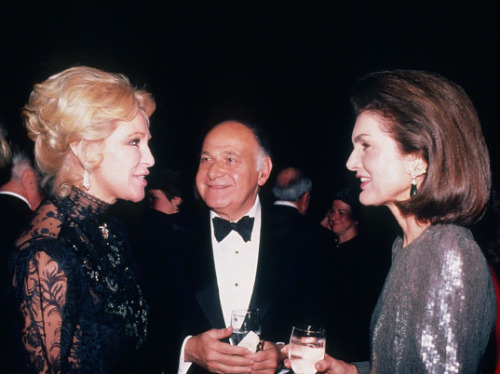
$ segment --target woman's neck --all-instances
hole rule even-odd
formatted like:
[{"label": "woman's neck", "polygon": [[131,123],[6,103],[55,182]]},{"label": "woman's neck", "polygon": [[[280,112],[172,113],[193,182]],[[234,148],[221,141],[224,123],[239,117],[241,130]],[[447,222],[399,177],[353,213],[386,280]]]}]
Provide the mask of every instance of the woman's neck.
[{"label": "woman's neck", "polygon": [[346,232],[342,235],[338,235],[338,244],[341,244],[350,240],[357,236],[358,232],[356,228],[354,227]]},{"label": "woman's neck", "polygon": [[412,243],[429,225],[430,227],[430,222],[421,222],[413,215],[404,216],[396,206],[392,205],[389,208],[395,217],[397,221],[403,232],[403,247],[405,247]]}]

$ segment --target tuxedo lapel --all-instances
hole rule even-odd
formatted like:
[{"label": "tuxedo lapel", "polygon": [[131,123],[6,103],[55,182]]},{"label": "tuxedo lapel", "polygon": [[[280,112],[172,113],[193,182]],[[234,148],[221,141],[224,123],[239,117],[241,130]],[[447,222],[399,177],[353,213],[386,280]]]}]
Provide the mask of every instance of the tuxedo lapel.
[{"label": "tuxedo lapel", "polygon": [[260,238],[259,255],[257,270],[253,293],[251,298],[250,307],[260,309],[261,315],[261,319],[264,319],[272,304],[280,283],[280,267],[278,246],[275,245],[275,239],[271,228],[269,215],[263,209],[262,213],[261,234]]},{"label": "tuxedo lapel", "polygon": [[211,240],[209,216],[207,213],[201,223],[202,228],[200,233],[193,248],[192,257],[187,265],[192,267],[190,274],[193,278],[193,286],[195,298],[210,324],[214,328],[224,328],[225,324],[221,308],[214,261]]}]

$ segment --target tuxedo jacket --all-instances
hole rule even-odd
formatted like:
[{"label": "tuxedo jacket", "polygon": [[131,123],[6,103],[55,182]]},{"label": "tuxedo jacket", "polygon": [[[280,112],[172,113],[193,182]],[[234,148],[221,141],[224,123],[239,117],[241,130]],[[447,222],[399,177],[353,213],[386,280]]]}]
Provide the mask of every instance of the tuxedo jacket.
[{"label": "tuxedo jacket", "polygon": [[[315,304],[315,285],[318,274],[317,270],[319,258],[315,249],[316,239],[306,226],[299,223],[291,225],[292,220],[287,219],[274,207],[266,208],[262,205],[261,232],[256,277],[249,307],[259,309],[261,314],[262,339],[275,342],[288,342],[292,326],[298,324],[314,324],[317,312]],[[212,248],[209,212],[206,211],[198,224],[199,229],[196,235],[191,235],[188,248],[182,252],[182,261],[185,277],[183,283],[185,299],[179,327],[180,336],[196,335],[212,329],[225,327],[220,301]],[[205,372],[194,364],[189,373]]]},{"label": "tuxedo jacket", "polygon": [[4,284],[6,280],[7,262],[11,251],[14,247],[15,242],[30,221],[33,213],[25,201],[12,195],[0,194],[0,274],[2,285]]},{"label": "tuxedo jacket", "polygon": [[2,249],[12,246],[17,238],[31,219],[33,212],[26,203],[26,202],[19,198],[11,195],[4,194],[0,194],[0,245]]}]

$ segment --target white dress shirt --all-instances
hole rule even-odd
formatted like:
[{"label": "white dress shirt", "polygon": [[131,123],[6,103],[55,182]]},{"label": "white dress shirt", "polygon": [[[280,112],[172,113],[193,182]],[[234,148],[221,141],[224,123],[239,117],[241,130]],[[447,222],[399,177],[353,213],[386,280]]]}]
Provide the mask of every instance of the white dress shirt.
[{"label": "white dress shirt", "polygon": [[[257,195],[254,205],[246,215],[250,217],[254,217],[254,222],[250,241],[244,242],[240,234],[233,230],[219,243],[214,237],[213,217],[220,217],[213,211],[210,212],[211,239],[221,307],[226,327],[230,326],[231,322],[231,314],[232,310],[249,308],[249,306],[254,287],[257,269],[259,252],[261,225],[261,207],[259,198]],[[181,348],[178,374],[185,374],[192,364],[184,361],[184,350],[186,342],[191,336],[185,338]]]},{"label": "white dress shirt", "polygon": [[254,287],[259,251],[261,219],[260,204],[258,196],[254,205],[246,215],[255,218],[250,242],[244,242],[240,234],[233,230],[219,243],[215,238],[212,218],[219,216],[215,213],[210,211],[211,229],[211,237],[220,301],[225,323],[227,328],[231,323],[231,314],[232,310],[248,308]]}]

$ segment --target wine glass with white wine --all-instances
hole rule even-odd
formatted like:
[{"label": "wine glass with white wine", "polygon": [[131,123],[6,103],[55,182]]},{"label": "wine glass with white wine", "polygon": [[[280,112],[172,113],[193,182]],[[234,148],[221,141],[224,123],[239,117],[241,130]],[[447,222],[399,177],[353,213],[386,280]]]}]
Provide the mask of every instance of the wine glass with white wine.
[{"label": "wine glass with white wine", "polygon": [[325,354],[325,343],[326,345],[325,331],[323,328],[311,326],[294,326],[291,333],[289,349],[289,358],[293,372],[299,374],[314,374],[318,371],[315,368],[315,363],[323,359]]}]

